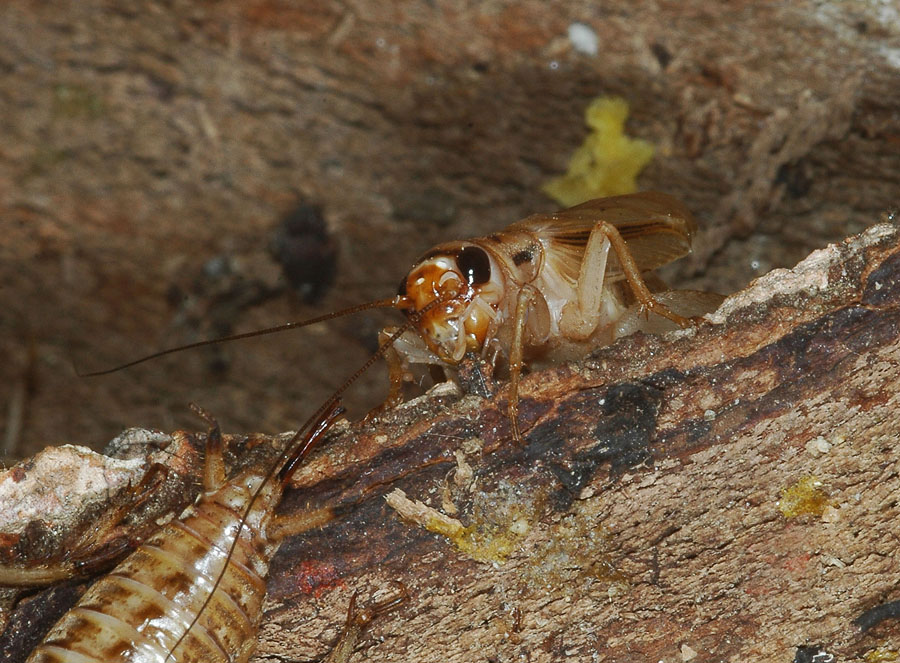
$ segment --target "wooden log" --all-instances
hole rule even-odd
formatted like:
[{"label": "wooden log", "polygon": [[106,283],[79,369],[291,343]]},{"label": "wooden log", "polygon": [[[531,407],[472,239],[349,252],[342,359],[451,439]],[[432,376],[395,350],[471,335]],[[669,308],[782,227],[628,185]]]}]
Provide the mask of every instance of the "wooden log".
[{"label": "wooden log", "polygon": [[[890,619],[863,633],[853,622],[863,611],[897,597],[900,570],[894,562],[897,536],[897,407],[900,358],[900,229],[887,222],[813,254],[792,270],[775,270],[731,297],[704,324],[662,336],[631,335],[579,362],[532,374],[521,383],[523,445],[511,444],[502,383],[492,398],[465,393],[447,383],[371,422],[340,425],[329,444],[301,470],[283,505],[283,511],[332,510],[330,523],[285,541],[274,563],[257,660],[306,660],[322,655],[336,638],[352,593],[361,591],[360,602],[401,582],[411,594],[407,603],[373,623],[355,655],[375,661],[809,660],[820,650],[841,660],[861,661],[877,647],[895,647],[900,627]],[[0,650],[19,661],[39,619],[38,601],[21,601],[0,641]],[[7,533],[6,558],[14,557],[31,515],[16,522],[17,506],[3,499],[0,530]],[[0,491],[28,482],[46,486],[36,461],[0,474]],[[186,477],[196,471],[195,438],[174,433],[180,464],[172,474]],[[83,484],[55,486],[59,503],[80,504]],[[266,438],[231,436],[240,456]]]},{"label": "wooden log", "polygon": [[[98,380],[80,380],[71,369],[100,370],[167,346],[263,327],[390,295],[414,259],[438,243],[492,232],[531,214],[557,209],[540,187],[561,172],[587,135],[583,112],[597,96],[620,96],[629,103],[628,135],[655,144],[655,157],[639,177],[638,188],[663,190],[683,200],[701,223],[692,259],[676,266],[683,276],[699,272],[689,286],[732,293],[773,267],[793,266],[810,251],[858,232],[895,201],[900,190],[898,23],[883,2],[710,3],[706,0],[657,1],[409,0],[375,3],[226,0],[170,3],[97,0],[61,3],[8,0],[0,4],[0,111],[5,122],[0,163],[0,311],[0,457],[18,460],[59,441],[108,442],[125,424],[171,429],[198,425],[184,404],[192,400],[221,415],[227,429],[279,431],[298,425],[306,400],[317,400],[364,359],[385,319],[368,316],[329,323],[328,327],[184,355]],[[332,243],[339,245],[336,282],[315,310],[295,298],[268,248],[283,241],[283,220],[302,201],[320,206],[330,240],[309,231],[304,253],[328,275]],[[372,373],[347,396],[361,413],[384,397],[384,377]],[[596,36],[596,54],[569,37],[573,29]]]}]

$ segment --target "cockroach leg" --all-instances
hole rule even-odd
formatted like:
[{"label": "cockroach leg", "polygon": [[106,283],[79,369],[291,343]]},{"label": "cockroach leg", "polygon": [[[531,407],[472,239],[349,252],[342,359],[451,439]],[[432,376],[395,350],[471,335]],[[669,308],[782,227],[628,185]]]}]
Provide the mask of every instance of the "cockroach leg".
[{"label": "cockroach leg", "polygon": [[570,301],[563,309],[560,327],[568,337],[581,340],[588,339],[596,330],[603,316],[601,308],[605,291],[606,269],[611,243],[606,235],[595,230],[591,232],[585,250],[583,259],[580,265],[574,300]]},{"label": "cockroach leg", "polygon": [[125,491],[124,501],[105,515],[104,519],[109,519],[109,527],[119,524],[130,513],[135,509],[143,505],[166,480],[170,469],[162,463],[152,463],[139,482]]},{"label": "cockroach leg", "polygon": [[73,551],[69,555],[73,568],[73,575],[91,575],[110,567],[140,544],[147,532],[131,532],[119,535],[98,546],[93,542],[97,540],[97,533],[110,532],[121,526],[124,520],[136,509],[144,505],[147,501],[165,481],[170,469],[161,463],[153,463],[144,474],[140,481],[126,490],[120,502],[102,514],[98,522],[81,536]]},{"label": "cockroach leg", "polygon": [[514,333],[510,351],[509,363],[510,367],[510,382],[508,400],[508,414],[515,444],[521,444],[521,437],[518,425],[518,384],[523,364],[524,342],[524,334],[526,327],[529,306],[536,296],[541,296],[532,287],[526,285],[519,291],[516,304]]},{"label": "cockroach leg", "polygon": [[78,577],[89,576],[110,567],[141,543],[142,536],[133,532],[125,534],[112,534],[133,511],[145,503],[168,476],[168,467],[154,462],[139,482],[123,491],[119,502],[103,512],[95,522],[80,533],[76,539],[68,544],[69,551],[63,560],[46,562],[26,567],[6,566],[0,567],[0,586],[21,587],[38,587]]},{"label": "cockroach leg", "polygon": [[398,582],[398,591],[392,595],[361,609],[358,606],[357,601],[359,592],[355,592],[351,598],[344,628],[333,648],[322,661],[322,663],[346,663],[356,647],[363,632],[375,618],[392,610],[409,599],[409,592],[405,585]]},{"label": "cockroach leg", "polygon": [[204,457],[203,485],[206,492],[213,492],[222,486],[226,480],[226,473],[223,452],[223,442],[220,428],[215,416],[192,402],[189,406],[193,412],[206,421],[209,426],[206,438]]},{"label": "cockroach leg", "polygon": [[119,537],[101,548],[87,549],[75,552],[72,567],[74,575],[90,576],[110,567],[139,545],[138,539]]},{"label": "cockroach leg", "polygon": [[62,562],[57,564],[41,564],[37,566],[26,567],[0,566],[0,585],[7,587],[40,587],[71,579],[75,574],[72,562]]},{"label": "cockroach leg", "polygon": [[313,510],[308,510],[293,514],[282,514],[273,518],[267,529],[268,537],[274,541],[280,541],[289,536],[296,536],[325,525],[334,520],[336,516],[334,510],[330,507],[325,507]]},{"label": "cockroach leg", "polygon": [[[385,351],[384,356],[389,372],[389,381],[390,385],[388,395],[383,404],[380,408],[376,408],[377,412],[394,407],[403,401],[403,387],[407,379],[408,368],[400,354],[393,345],[389,345]],[[388,340],[395,329],[391,327],[383,329],[379,334],[379,343],[382,344]]]},{"label": "cockroach leg", "polygon": [[398,588],[395,593],[379,601],[373,603],[364,608],[360,609],[357,606],[358,591],[354,594],[348,607],[347,626],[354,625],[364,627],[368,626],[375,618],[392,610],[406,601],[410,598],[409,592],[405,585],[399,582],[395,582]]},{"label": "cockroach leg", "polygon": [[674,322],[683,328],[691,326],[691,320],[675,313],[656,299],[646,286],[640,270],[620,233],[616,227],[604,221],[598,221],[591,234],[601,233],[609,242],[619,261],[625,276],[637,300],[647,311],[664,317]]}]

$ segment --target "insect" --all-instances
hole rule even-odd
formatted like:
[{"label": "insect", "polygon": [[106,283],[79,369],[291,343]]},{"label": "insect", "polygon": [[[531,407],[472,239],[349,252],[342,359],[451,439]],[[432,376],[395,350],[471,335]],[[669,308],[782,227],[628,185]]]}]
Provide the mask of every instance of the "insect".
[{"label": "insect", "polygon": [[697,224],[682,202],[664,193],[646,192],[593,200],[556,213],[533,215],[491,235],[438,245],[423,255],[402,280],[396,297],[370,302],[308,320],[172,348],[93,375],[108,373],[160,356],[188,348],[296,328],[371,308],[392,306],[407,315],[407,324],[399,328],[388,327],[382,333],[382,350],[389,367],[391,385],[387,405],[401,400],[403,384],[410,379],[410,364],[430,364],[452,370],[471,352],[497,365],[506,362],[510,381],[507,402],[513,437],[518,441],[518,382],[524,366],[536,368],[552,363],[574,359],[635,331],[658,332],[692,323],[690,319],[716,309],[722,298],[718,294],[668,289],[651,271],[689,253]]},{"label": "insect", "polygon": [[154,533],[107,575],[98,580],[60,620],[28,658],[28,663],[142,661],[159,663],[193,661],[246,662],[255,648],[269,563],[290,524],[274,514],[284,488],[306,455],[343,410],[334,398],[321,407],[306,435],[296,434],[273,467],[267,470],[251,467],[226,480],[220,428],[213,418],[198,408],[194,408],[209,422],[203,473],[203,492],[195,504]]},{"label": "insect", "polygon": [[357,604],[358,595],[354,594],[351,599],[343,632],[329,654],[323,659],[322,663],[346,663],[354,650],[363,632],[372,621],[372,620],[399,605],[409,598],[408,590],[401,584],[398,592],[371,605],[361,608]]}]

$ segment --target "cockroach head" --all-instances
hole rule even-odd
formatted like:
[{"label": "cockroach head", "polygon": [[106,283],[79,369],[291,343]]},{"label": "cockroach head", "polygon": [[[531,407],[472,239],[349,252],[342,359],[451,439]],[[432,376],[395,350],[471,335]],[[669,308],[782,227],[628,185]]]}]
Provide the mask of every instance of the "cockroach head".
[{"label": "cockroach head", "polygon": [[504,293],[502,274],[495,260],[486,250],[470,242],[455,242],[438,246],[418,260],[401,284],[400,293],[405,313],[414,320],[417,330],[431,350],[444,361],[456,365],[467,351],[480,351],[495,331],[499,309]]}]

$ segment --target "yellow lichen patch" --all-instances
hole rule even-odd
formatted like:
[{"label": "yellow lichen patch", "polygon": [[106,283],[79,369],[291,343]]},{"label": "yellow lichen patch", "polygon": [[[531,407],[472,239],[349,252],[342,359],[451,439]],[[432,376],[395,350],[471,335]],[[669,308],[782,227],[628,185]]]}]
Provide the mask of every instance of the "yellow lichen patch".
[{"label": "yellow lichen patch", "polygon": [[883,647],[876,647],[876,648],[868,651],[864,656],[864,660],[868,663],[882,663],[900,660],[900,653],[894,650]]},{"label": "yellow lichen patch", "polygon": [[478,561],[502,564],[519,546],[532,527],[533,522],[537,517],[543,501],[543,495],[506,481],[501,481],[495,490],[487,492],[479,492],[474,495],[471,523],[455,534],[448,537],[460,550]]},{"label": "yellow lichen patch", "polygon": [[428,530],[445,537],[461,551],[478,561],[501,564],[516,550],[530,530],[542,507],[544,496],[541,491],[528,490],[509,482],[502,481],[494,491],[476,493],[473,498],[471,523],[465,527],[461,522],[419,502],[410,501],[399,488],[385,497],[389,504],[404,518],[417,523]]},{"label": "yellow lichen patch", "polygon": [[811,514],[820,517],[831,504],[829,497],[824,488],[824,484],[816,477],[811,475],[801,479],[794,484],[782,490],[780,500],[776,503],[784,518],[791,518],[805,514]]},{"label": "yellow lichen patch", "polygon": [[571,206],[595,198],[636,192],[636,177],[654,155],[654,146],[646,141],[625,136],[624,125],[629,111],[627,101],[617,97],[600,97],[591,102],[586,111],[585,119],[591,131],[583,144],[576,150],[569,163],[567,173],[546,183],[542,191],[564,206]]}]

